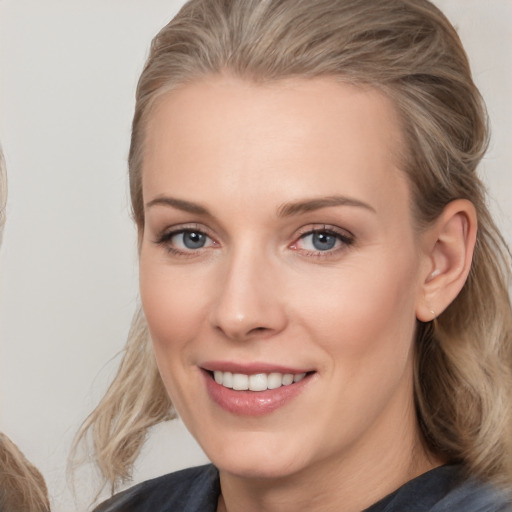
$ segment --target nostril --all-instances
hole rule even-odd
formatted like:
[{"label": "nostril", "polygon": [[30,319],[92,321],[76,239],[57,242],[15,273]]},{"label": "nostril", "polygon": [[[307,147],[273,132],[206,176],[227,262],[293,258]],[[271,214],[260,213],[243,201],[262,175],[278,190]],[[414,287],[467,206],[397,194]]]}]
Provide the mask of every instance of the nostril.
[{"label": "nostril", "polygon": [[266,327],[263,327],[259,326],[261,327],[256,327],[251,329],[247,332],[247,336],[251,337],[252,336],[256,336],[267,333],[272,330]]}]

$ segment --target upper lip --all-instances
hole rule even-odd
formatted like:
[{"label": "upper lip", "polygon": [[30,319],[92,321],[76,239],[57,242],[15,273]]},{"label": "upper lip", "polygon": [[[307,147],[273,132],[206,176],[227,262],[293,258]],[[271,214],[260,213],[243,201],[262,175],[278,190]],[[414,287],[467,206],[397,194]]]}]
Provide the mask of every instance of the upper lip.
[{"label": "upper lip", "polygon": [[313,371],[311,368],[303,368],[293,367],[271,363],[263,362],[253,362],[249,363],[229,361],[208,361],[200,365],[204,370],[211,371],[219,371],[252,375],[262,373],[270,374],[271,373],[296,374],[307,373]]}]

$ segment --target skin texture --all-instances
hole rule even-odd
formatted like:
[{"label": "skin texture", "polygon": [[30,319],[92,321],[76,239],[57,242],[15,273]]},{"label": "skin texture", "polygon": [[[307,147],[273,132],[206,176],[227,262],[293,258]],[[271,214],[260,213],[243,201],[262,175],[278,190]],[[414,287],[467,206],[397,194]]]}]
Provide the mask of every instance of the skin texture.
[{"label": "skin texture", "polygon": [[[323,510],[360,511],[414,477],[441,463],[423,449],[413,403],[413,341],[417,316],[426,321],[433,309],[439,314],[462,285],[471,248],[465,239],[475,231],[470,206],[459,202],[427,232],[417,233],[412,222],[409,186],[395,159],[401,142],[400,125],[390,101],[374,90],[357,88],[325,78],[309,80],[292,79],[262,86],[226,76],[215,76],[173,90],[159,102],[148,124],[143,173],[146,224],[141,228],[140,273],[141,296],[161,376],[175,406],[186,425],[221,472],[222,495],[218,510]],[[209,361],[276,364],[313,371],[301,393],[269,414],[250,416],[233,414],[218,406],[207,393],[202,365]],[[184,245],[183,228],[206,234],[204,246],[193,251]],[[332,233],[336,242],[331,250],[319,251],[310,232],[315,230]],[[343,204],[300,208],[284,205],[335,197],[351,198]],[[169,197],[200,206],[188,211],[168,201]],[[454,289],[437,302],[449,281]]]}]

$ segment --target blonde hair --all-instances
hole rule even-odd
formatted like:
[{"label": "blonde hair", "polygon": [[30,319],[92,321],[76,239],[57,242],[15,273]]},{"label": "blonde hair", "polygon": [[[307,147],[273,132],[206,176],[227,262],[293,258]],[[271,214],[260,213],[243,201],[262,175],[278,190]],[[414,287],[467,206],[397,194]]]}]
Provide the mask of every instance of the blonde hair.
[{"label": "blonde hair", "polygon": [[[461,462],[469,474],[499,484],[512,484],[512,314],[508,287],[511,264],[510,254],[486,207],[484,188],[475,171],[488,145],[486,108],[472,79],[466,54],[455,30],[443,14],[427,0],[217,0],[191,0],[153,40],[150,54],[138,84],[129,160],[130,187],[134,219],[141,235],[144,224],[141,177],[144,154],[145,125],[160,97],[177,86],[210,74],[230,73],[256,83],[294,77],[335,77],[341,81],[375,87],[390,97],[400,115],[406,144],[402,166],[409,179],[413,194],[412,208],[419,230],[435,220],[450,201],[463,197],[474,203],[479,219],[478,238],[470,275],[461,293],[434,323],[418,323],[416,345],[415,392],[418,420],[429,448],[449,460]],[[142,312],[138,310],[121,367],[106,395],[84,424],[78,438],[82,439],[92,429],[96,462],[110,484],[128,478],[149,426],[172,417],[172,406],[158,374]]]},{"label": "blonde hair", "polygon": [[[0,433],[0,510],[12,512],[48,512],[50,508],[45,482],[41,474],[24,456],[12,441],[2,433]],[[5,211],[7,195],[7,183],[4,157],[0,146],[0,242],[5,221]]]},{"label": "blonde hair", "polygon": [[12,512],[49,512],[50,508],[46,486],[43,477],[39,472],[24,456],[14,443],[4,434],[0,433],[0,510]]}]

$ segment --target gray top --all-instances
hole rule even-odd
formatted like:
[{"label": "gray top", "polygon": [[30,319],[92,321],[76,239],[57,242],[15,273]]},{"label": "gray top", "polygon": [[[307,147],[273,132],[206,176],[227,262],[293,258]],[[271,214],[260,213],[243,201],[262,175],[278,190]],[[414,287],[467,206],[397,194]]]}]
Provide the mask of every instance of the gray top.
[{"label": "gray top", "polygon": [[[505,494],[489,486],[470,479],[463,479],[458,465],[447,465],[432,470],[410,481],[363,512],[503,512],[512,511],[511,501],[507,500]],[[216,512],[217,502],[220,492],[219,474],[216,468],[212,464],[186,469],[144,482],[114,496],[96,508],[93,512],[174,512],[178,511],[197,512]]]}]

